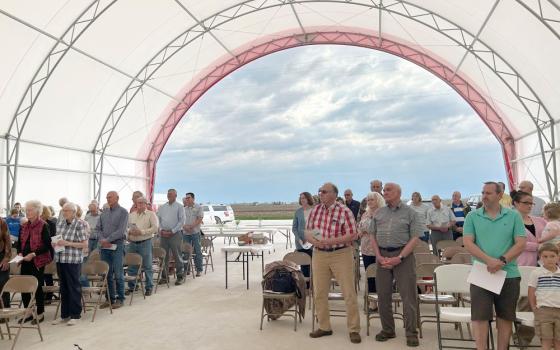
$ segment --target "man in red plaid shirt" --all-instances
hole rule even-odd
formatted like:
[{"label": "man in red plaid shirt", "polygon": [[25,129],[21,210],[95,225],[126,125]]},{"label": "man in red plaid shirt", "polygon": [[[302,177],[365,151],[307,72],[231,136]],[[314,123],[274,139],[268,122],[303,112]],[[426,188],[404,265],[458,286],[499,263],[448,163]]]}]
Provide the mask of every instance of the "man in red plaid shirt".
[{"label": "man in red plaid shirt", "polygon": [[360,323],[357,299],[354,282],[354,259],[352,242],[358,238],[355,220],[351,210],[344,205],[336,202],[338,191],[337,187],[331,183],[324,183],[319,192],[321,203],[313,208],[309,216],[306,228],[306,238],[314,247],[312,263],[314,295],[319,325],[318,329],[310,333],[310,337],[315,338],[331,335],[332,331],[331,327],[328,300],[328,295],[331,283],[332,274],[341,287],[346,306],[348,331],[352,343],[361,343]]}]

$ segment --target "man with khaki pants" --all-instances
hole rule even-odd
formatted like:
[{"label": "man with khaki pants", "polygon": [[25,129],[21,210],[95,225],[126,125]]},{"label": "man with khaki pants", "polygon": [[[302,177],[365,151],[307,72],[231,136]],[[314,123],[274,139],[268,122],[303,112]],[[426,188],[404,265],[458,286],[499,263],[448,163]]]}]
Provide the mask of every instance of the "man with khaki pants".
[{"label": "man with khaki pants", "polygon": [[349,208],[337,202],[338,190],[333,183],[324,183],[319,192],[321,203],[313,208],[309,215],[306,228],[306,238],[314,247],[312,263],[314,296],[319,328],[309,334],[313,339],[333,334],[331,327],[328,299],[332,275],[341,287],[346,306],[347,318],[347,325],[351,343],[361,343],[360,323],[356,291],[354,287],[354,266],[352,242],[358,237],[354,216]]},{"label": "man with khaki pants", "polygon": [[378,297],[378,307],[382,326],[382,330],[376,335],[375,339],[382,342],[395,337],[395,325],[392,308],[392,292],[393,280],[396,281],[397,288],[402,299],[404,312],[404,319],[406,331],[406,345],[413,347],[419,345],[417,330],[417,291],[415,265],[413,250],[425,228],[425,223],[413,209],[401,201],[401,187],[394,183],[387,183],[383,189],[383,194],[387,206],[378,209],[371,222],[368,232],[373,237],[370,241],[375,252],[377,268],[376,282]]}]

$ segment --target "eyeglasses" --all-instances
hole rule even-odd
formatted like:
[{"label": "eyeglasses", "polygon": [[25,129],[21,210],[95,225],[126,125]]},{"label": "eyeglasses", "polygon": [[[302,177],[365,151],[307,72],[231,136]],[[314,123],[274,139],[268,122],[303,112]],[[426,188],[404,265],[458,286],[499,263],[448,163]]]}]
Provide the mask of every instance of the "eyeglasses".
[{"label": "eyeglasses", "polygon": [[531,206],[536,204],[532,202],[521,201],[519,202],[527,205],[531,205]]}]

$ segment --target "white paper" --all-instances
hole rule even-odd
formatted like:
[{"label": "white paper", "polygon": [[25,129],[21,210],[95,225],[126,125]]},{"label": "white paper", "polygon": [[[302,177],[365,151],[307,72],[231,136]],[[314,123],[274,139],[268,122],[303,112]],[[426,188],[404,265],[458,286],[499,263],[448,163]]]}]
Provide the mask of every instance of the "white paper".
[{"label": "white paper", "polygon": [[305,242],[307,243],[302,244],[302,248],[307,250],[312,248],[314,246],[309,242]]},{"label": "white paper", "polygon": [[65,247],[56,245],[56,243],[60,240],[62,240],[62,235],[56,235],[50,238],[54,248],[54,252],[57,253],[63,252],[65,249]]},{"label": "white paper", "polygon": [[111,250],[115,251],[117,249],[117,245],[115,244],[111,244],[111,246],[107,248],[101,247],[101,249]]},{"label": "white paper", "polygon": [[20,263],[18,262],[23,261],[23,256],[17,255],[14,258],[8,262],[11,263]]},{"label": "white paper", "polygon": [[495,273],[489,273],[485,264],[475,260],[473,263],[472,268],[467,279],[467,282],[483,288],[496,294],[500,294],[502,288],[506,278],[507,272],[503,270],[500,270]]}]

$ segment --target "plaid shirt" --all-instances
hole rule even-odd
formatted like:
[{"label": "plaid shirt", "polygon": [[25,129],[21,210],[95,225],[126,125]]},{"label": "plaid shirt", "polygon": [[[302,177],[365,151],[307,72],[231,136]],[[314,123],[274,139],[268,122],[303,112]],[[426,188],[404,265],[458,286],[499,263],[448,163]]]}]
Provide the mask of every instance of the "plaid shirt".
[{"label": "plaid shirt", "polygon": [[[307,230],[313,230],[318,229],[321,233],[323,239],[337,238],[339,237],[348,235],[357,237],[356,223],[353,214],[349,208],[339,203],[336,202],[327,208],[324,204],[317,205],[310,212],[307,224]],[[332,247],[343,247],[350,244],[339,244]]]},{"label": "plaid shirt", "polygon": [[[63,240],[71,242],[79,242],[86,241],[88,238],[86,232],[86,228],[83,221],[75,218],[70,224],[65,220],[59,221],[57,225],[57,235],[61,235]],[[78,248],[66,246],[64,251],[55,254],[55,261],[59,263],[79,264],[82,263],[83,257],[83,252],[81,248]]]}]

